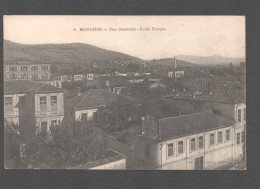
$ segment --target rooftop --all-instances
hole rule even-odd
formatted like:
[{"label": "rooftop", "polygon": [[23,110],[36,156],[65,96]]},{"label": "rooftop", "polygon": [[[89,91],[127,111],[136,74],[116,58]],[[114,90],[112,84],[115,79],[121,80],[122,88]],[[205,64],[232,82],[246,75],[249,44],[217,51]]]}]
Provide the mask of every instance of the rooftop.
[{"label": "rooftop", "polygon": [[134,100],[130,97],[122,95],[118,95],[107,90],[101,89],[91,89],[88,91],[84,92],[79,95],[78,96],[66,99],[65,100],[65,107],[73,108],[77,109],[81,109],[97,107],[105,106],[109,105],[112,101],[120,96],[121,98],[122,96],[125,101],[132,101]]},{"label": "rooftop", "polygon": [[4,61],[4,65],[39,65],[44,64],[51,65],[49,63],[43,62],[36,62],[22,61],[16,61],[6,60],[8,61]]},{"label": "rooftop", "polygon": [[[226,117],[216,110],[209,110],[211,111],[207,111],[174,117],[165,118],[161,119],[158,120],[159,124],[159,128],[155,128],[147,129],[147,132],[145,132],[144,136],[150,138],[155,139],[168,140],[166,139],[178,138],[191,135],[200,133],[225,127],[231,126],[235,122],[231,119]],[[159,130],[159,134],[158,136],[158,132]]]},{"label": "rooftop", "polygon": [[56,92],[63,92],[64,90],[51,85],[45,83],[41,83],[28,80],[14,80],[12,81],[5,81],[4,84],[4,94],[21,94],[29,92],[38,93],[42,93],[47,92],[45,93]]}]

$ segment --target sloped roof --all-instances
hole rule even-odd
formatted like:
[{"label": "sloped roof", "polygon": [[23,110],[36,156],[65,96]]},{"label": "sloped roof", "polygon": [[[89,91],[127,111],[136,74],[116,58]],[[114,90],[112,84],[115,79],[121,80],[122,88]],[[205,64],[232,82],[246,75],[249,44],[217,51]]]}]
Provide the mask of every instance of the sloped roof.
[{"label": "sloped roof", "polygon": [[41,93],[46,92],[46,93],[53,92],[63,92],[64,90],[51,85],[46,83],[41,83],[28,80],[15,80],[13,81],[5,81],[4,84],[4,94],[21,94],[29,92],[37,93]]},{"label": "sloped roof", "polygon": [[230,126],[234,123],[234,121],[222,115],[218,112],[214,110],[210,110],[210,111],[195,113],[187,115],[180,116],[161,119],[159,119],[159,125],[160,139],[167,139],[180,137],[187,136],[203,132],[217,129]]},{"label": "sloped roof", "polygon": [[104,106],[108,105],[112,99],[116,94],[113,93],[109,91],[102,89],[90,89],[89,91],[81,93],[81,94],[75,97],[67,99],[65,99],[65,106],[67,107],[79,109],[90,108]]},{"label": "sloped roof", "polygon": [[101,89],[91,89],[88,91],[84,92],[77,96],[72,98],[65,99],[65,107],[79,109],[84,109],[97,107],[106,106],[119,97],[122,97],[124,101],[123,102],[124,104],[128,104],[133,102],[134,100],[134,98],[128,96],[122,95],[118,95],[107,90]]}]

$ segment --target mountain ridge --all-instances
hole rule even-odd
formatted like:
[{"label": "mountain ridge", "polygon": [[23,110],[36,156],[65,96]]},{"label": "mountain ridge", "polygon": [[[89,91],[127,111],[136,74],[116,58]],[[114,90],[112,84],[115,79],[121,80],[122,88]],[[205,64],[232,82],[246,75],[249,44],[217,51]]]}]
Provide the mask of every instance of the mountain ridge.
[{"label": "mountain ridge", "polygon": [[193,64],[202,65],[230,64],[228,63],[232,62],[233,64],[237,64],[241,62],[243,58],[241,57],[224,57],[217,54],[210,56],[179,55],[168,58],[163,58],[151,60],[144,60],[140,58],[119,52],[114,51],[105,49],[88,44],[82,43],[65,43],[57,44],[53,43],[43,44],[22,44],[14,42],[8,40],[4,40],[4,63],[7,64],[16,62],[21,61],[27,61],[37,63],[45,63],[47,62],[53,64],[66,64],[64,63],[82,65],[86,66],[93,63],[103,67],[107,67],[120,66],[131,63],[139,64],[143,62],[152,63],[156,60],[156,63],[162,65],[169,65],[173,64],[174,57],[183,65],[195,65]]},{"label": "mountain ridge", "polygon": [[186,55],[177,55],[176,58],[181,60],[196,64],[201,65],[209,65],[226,64],[230,64],[228,63],[232,62],[232,64],[238,64],[244,60],[246,58],[242,57],[224,57],[218,54],[213,54],[215,55],[208,56],[204,56]]},{"label": "mountain ridge", "polygon": [[103,64],[107,62],[114,64],[123,63],[121,64],[128,63],[140,63],[144,61],[142,59],[122,53],[114,51],[103,49],[92,45],[81,43],[74,43],[52,44],[23,44],[12,42],[13,41],[4,40],[4,63],[8,64],[8,63],[20,61],[29,61],[37,63],[46,62],[63,64],[63,63],[86,64],[92,63],[94,62],[98,64]]}]

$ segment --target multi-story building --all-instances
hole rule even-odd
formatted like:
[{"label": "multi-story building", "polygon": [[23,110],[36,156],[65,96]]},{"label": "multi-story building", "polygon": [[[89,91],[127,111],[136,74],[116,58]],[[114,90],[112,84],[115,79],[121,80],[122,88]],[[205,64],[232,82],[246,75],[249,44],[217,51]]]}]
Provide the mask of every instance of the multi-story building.
[{"label": "multi-story building", "polygon": [[49,132],[51,124],[52,125],[60,124],[64,117],[64,101],[63,90],[45,83],[42,83],[30,81],[5,81],[4,86],[4,117],[6,122],[11,122],[17,125],[22,126],[30,125],[30,126],[34,127],[36,133],[41,131],[45,131]]},{"label": "multi-story building", "polygon": [[50,68],[50,64],[35,64],[28,62],[17,62],[19,63],[8,64],[4,65],[4,79],[5,81],[10,80],[49,80],[51,77]]},{"label": "multi-story building", "polygon": [[220,104],[213,110],[166,118],[156,120],[150,117],[142,118],[142,122],[138,134],[129,134],[126,139],[127,143],[128,155],[135,161],[131,164],[142,169],[186,170],[215,169],[240,159],[244,153],[246,114],[245,104],[228,105],[224,104],[223,106]]}]

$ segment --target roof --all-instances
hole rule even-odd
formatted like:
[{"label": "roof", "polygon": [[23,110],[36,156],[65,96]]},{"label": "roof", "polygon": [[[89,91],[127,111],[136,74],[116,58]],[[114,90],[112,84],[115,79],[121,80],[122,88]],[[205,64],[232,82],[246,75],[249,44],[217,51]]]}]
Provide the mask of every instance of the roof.
[{"label": "roof", "polygon": [[91,89],[88,91],[84,92],[77,96],[72,98],[66,99],[65,100],[65,106],[68,107],[77,109],[81,109],[97,107],[106,106],[110,104],[111,100],[117,96],[117,95],[107,90],[101,89]]},{"label": "roof", "polygon": [[4,84],[4,94],[21,94],[30,92],[37,93],[42,93],[59,92],[63,92],[64,90],[46,83],[41,83],[28,80],[16,80],[12,81],[5,81]]},{"label": "roof", "polygon": [[175,138],[185,136],[187,136],[204,132],[221,128],[231,126],[234,122],[235,121],[222,115],[215,110],[211,110],[209,111],[195,113],[187,115],[180,116],[161,119],[159,121],[159,126],[160,138],[163,139]]},{"label": "roof", "polygon": [[208,111],[179,116],[160,119],[158,120],[159,126],[157,125],[147,126],[146,131],[143,136],[151,139],[166,140],[170,139],[183,137],[201,133],[204,132],[214,130],[225,127],[232,126],[234,122],[235,121],[230,118],[228,118],[220,114],[221,113],[217,110],[210,110]]},{"label": "roof", "polygon": [[4,63],[5,67],[7,64],[8,66],[13,65],[47,65],[45,64],[50,65],[50,63],[44,62],[35,62],[23,61],[19,61],[5,60]]}]

